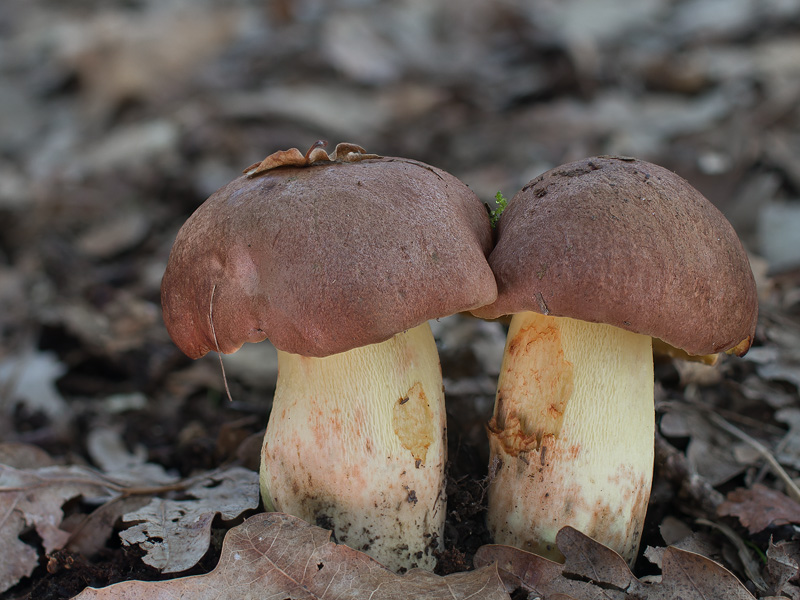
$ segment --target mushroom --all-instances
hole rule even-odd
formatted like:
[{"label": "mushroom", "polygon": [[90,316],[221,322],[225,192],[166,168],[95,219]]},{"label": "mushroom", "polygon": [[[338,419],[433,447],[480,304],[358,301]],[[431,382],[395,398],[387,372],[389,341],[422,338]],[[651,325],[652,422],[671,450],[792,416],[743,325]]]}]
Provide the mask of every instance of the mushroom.
[{"label": "mushroom", "polygon": [[496,298],[495,280],[486,260],[492,235],[485,207],[465,185],[446,172],[418,161],[368,155],[358,145],[340,144],[330,156],[317,143],[304,155],[296,149],[275,153],[212,195],[187,221],[177,235],[162,282],[164,321],[175,344],[194,359],[213,351],[233,353],[245,343],[269,339],[278,350],[279,375],[262,451],[261,490],[266,509],[285,512],[332,529],[338,541],[367,553],[390,568],[433,567],[445,517],[444,469],[446,458],[446,433],[442,378],[436,345],[427,321],[490,303]]},{"label": "mushroom", "polygon": [[659,166],[625,157],[595,157],[557,167],[532,180],[510,200],[499,220],[496,245],[489,259],[499,287],[495,303],[471,312],[486,319],[512,314],[489,432],[490,442],[489,527],[496,541],[556,559],[562,558],[554,543],[557,530],[569,524],[618,552],[631,563],[637,554],[652,481],[654,442],[654,391],[652,342],[654,338],[694,356],[729,351],[743,356],[753,340],[757,314],[756,288],[746,253],[727,219],[681,177]]}]

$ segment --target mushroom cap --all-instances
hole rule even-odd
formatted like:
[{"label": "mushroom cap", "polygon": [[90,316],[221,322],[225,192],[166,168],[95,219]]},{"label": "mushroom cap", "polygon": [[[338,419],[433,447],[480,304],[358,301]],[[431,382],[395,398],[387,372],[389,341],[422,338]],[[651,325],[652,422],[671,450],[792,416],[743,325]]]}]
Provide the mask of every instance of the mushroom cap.
[{"label": "mushroom cap", "polygon": [[187,355],[195,359],[212,350],[233,353],[246,342],[258,342],[268,338],[280,350],[307,356],[322,357],[384,340],[431,319],[482,306],[496,299],[496,282],[485,258],[491,249],[491,233],[486,208],[469,188],[448,173],[417,161],[385,157],[354,162],[322,162],[303,167],[278,167],[253,177],[241,176],[216,192],[199,207],[180,229],[171,252],[161,288],[164,322],[173,341]]},{"label": "mushroom cap", "polygon": [[498,299],[492,304],[473,311],[474,315],[489,319],[526,310],[611,325],[659,339],[690,354],[703,355],[735,348],[736,354],[745,354],[753,339],[757,316],[757,293],[747,255],[732,227],[719,210],[682,178],[662,167],[635,159],[607,156],[590,158],[557,167],[532,180],[510,200],[498,223],[498,240],[489,260],[498,284]]}]

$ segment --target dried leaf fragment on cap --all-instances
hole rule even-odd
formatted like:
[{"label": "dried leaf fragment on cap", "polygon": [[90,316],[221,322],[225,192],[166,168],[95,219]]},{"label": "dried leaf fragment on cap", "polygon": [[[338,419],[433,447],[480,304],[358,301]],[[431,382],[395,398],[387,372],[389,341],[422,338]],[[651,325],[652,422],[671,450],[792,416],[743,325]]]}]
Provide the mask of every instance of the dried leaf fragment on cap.
[{"label": "dried leaf fragment on cap", "polygon": [[249,177],[254,177],[272,169],[283,167],[305,167],[321,161],[340,162],[356,162],[362,160],[380,158],[379,154],[367,154],[365,149],[355,144],[349,143],[339,143],[331,154],[324,153],[323,148],[327,146],[327,141],[319,140],[313,144],[305,154],[295,147],[284,151],[278,151],[270,155],[260,162],[252,165],[243,171]]}]

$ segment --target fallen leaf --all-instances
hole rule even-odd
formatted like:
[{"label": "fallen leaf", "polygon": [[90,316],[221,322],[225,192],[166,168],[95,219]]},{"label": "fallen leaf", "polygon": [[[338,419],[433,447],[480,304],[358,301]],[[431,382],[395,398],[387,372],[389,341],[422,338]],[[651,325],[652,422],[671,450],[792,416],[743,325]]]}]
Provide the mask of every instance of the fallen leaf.
[{"label": "fallen leaf", "polygon": [[796,542],[783,541],[776,544],[771,541],[766,553],[768,561],[766,570],[772,593],[776,596],[783,594],[793,598],[800,598],[800,589],[788,583],[800,573],[800,543]]},{"label": "fallen leaf", "polygon": [[597,597],[598,588],[589,583],[565,578],[562,573],[563,565],[529,552],[505,545],[483,545],[475,554],[473,561],[476,568],[483,568],[496,563],[502,575],[507,582],[507,588],[514,589],[520,587],[534,595],[539,596],[546,600],[561,598],[569,598],[580,599]]},{"label": "fallen leaf", "polygon": [[787,270],[800,266],[800,207],[796,203],[774,202],[765,203],[760,209],[757,229],[759,244],[759,254],[768,261],[771,271]]},{"label": "fallen leaf", "polygon": [[330,532],[288,515],[280,513],[263,513],[252,517],[228,532],[224,541],[219,564],[208,574],[157,582],[141,581],[122,582],[101,589],[87,588],[73,600],[107,599],[122,600],[192,598],[196,600],[238,600],[242,598],[287,598],[308,600],[322,598],[387,600],[403,598],[439,600],[473,599],[490,600],[509,600],[496,568],[491,566],[476,570],[442,577],[415,568],[404,575],[396,575],[363,553],[330,541]]},{"label": "fallen leaf", "polygon": [[235,17],[225,9],[198,11],[185,8],[173,10],[171,4],[158,5],[159,10],[133,13],[117,10],[103,10],[81,19],[71,20],[61,17],[61,35],[52,40],[60,45],[57,55],[68,67],[79,72],[88,101],[97,108],[110,111],[127,98],[150,99],[165,88],[186,80],[229,42],[235,31]]},{"label": "fallen leaf", "polygon": [[718,515],[723,516],[735,516],[750,533],[756,533],[762,531],[768,527],[792,523],[800,523],[800,504],[779,491],[756,483],[751,489],[738,488],[728,493],[727,500],[718,507]]},{"label": "fallen leaf", "polygon": [[[47,466],[35,468],[15,468],[7,464],[0,464],[0,558],[0,593],[14,585],[23,577],[30,575],[40,560],[35,548],[21,540],[19,536],[32,528],[36,531],[47,554],[65,547],[89,554],[101,547],[112,533],[114,524],[123,513],[139,521],[128,535],[132,543],[152,543],[152,537],[147,534],[151,526],[156,530],[165,529],[156,516],[151,524],[142,505],[172,506],[169,495],[180,493],[182,509],[177,512],[166,509],[172,519],[166,533],[182,528],[193,531],[196,536],[190,545],[175,543],[166,566],[180,561],[189,569],[203,556],[209,545],[208,527],[217,512],[230,519],[258,505],[258,473],[239,467],[229,467],[183,480],[167,476],[159,466],[142,462],[130,454],[127,459],[128,472],[120,466],[126,459],[112,452],[106,457],[118,470],[113,477],[91,468],[78,466]],[[98,507],[88,515],[72,514],[69,525],[64,522],[63,504],[76,497]],[[164,542],[175,542],[175,536],[170,534]],[[10,455],[13,462],[18,451]]]},{"label": "fallen leaf", "polygon": [[737,461],[729,437],[708,421],[705,415],[696,409],[690,403],[670,402],[664,404],[665,413],[660,424],[661,433],[669,437],[689,437],[690,441],[685,453],[686,459],[692,471],[713,486],[721,484],[740,474],[747,467]]},{"label": "fallen leaf", "polygon": [[789,382],[800,390],[800,366],[794,361],[782,360],[779,362],[763,365],[757,367],[759,375],[763,378],[769,380],[775,380]]},{"label": "fallen leaf", "polygon": [[[379,90],[354,90],[344,86],[303,83],[290,83],[278,85],[267,85],[261,91],[249,92],[235,91],[227,94],[223,101],[225,114],[229,118],[263,117],[267,115],[273,118],[301,122],[313,130],[328,131],[334,137],[343,137],[355,131],[361,132],[361,139],[370,139],[391,116],[384,98],[389,95]],[[331,106],[336,106],[337,118],[334,123],[329,117]]]},{"label": "fallen leaf", "polygon": [[96,351],[114,355],[140,347],[160,317],[160,311],[154,303],[135,296],[125,289],[116,290],[110,300],[99,311],[89,303],[82,299],[71,302],[63,302],[50,313],[49,318],[52,324],[61,324],[84,343]]},{"label": "fallen leaf", "polygon": [[663,557],[662,583],[652,585],[652,593],[642,597],[648,600],[670,600],[680,598],[718,598],[728,600],[751,600],[755,599],[732,573],[719,564],[701,555],[668,546]]},{"label": "fallen leaf", "polygon": [[767,585],[760,573],[761,563],[759,559],[755,556],[752,547],[751,549],[740,535],[730,527],[723,523],[718,523],[702,518],[698,518],[695,522],[699,525],[707,526],[722,534],[728,541],[736,552],[736,556],[741,564],[741,568],[748,579],[760,592],[766,591]]},{"label": "fallen leaf", "polygon": [[576,529],[569,527],[564,527],[557,533],[556,544],[566,558],[564,569],[565,573],[577,575],[591,581],[599,581],[607,583],[619,589],[627,589],[631,584],[634,578],[626,562],[618,553],[603,545],[596,542]]},{"label": "fallen leaf", "polygon": [[76,247],[90,258],[97,259],[106,259],[133,248],[144,240],[150,229],[151,223],[149,216],[129,209],[119,214],[114,215],[109,219],[90,227],[76,239]]},{"label": "fallen leaf", "polygon": [[692,529],[686,523],[674,516],[669,515],[664,518],[659,527],[659,532],[662,538],[668,545],[672,545],[692,535]]},{"label": "fallen leaf", "polygon": [[132,496],[130,497],[118,497],[103,503],[87,515],[78,513],[74,514],[62,523],[62,528],[69,531],[70,535],[66,547],[69,551],[77,553],[90,558],[104,548],[123,514],[139,509],[144,505],[148,504],[150,498],[143,496]]},{"label": "fallen leaf", "polygon": [[19,469],[0,463],[0,549],[0,556],[4,557],[0,571],[0,593],[16,584],[22,577],[29,576],[38,563],[38,554],[34,548],[21,540],[18,535],[33,527],[41,539],[46,553],[63,548],[70,538],[70,533],[60,528],[64,515],[61,507],[67,500],[81,496],[112,499],[112,492],[109,488],[110,481],[98,472],[79,466],[53,466],[31,469]]},{"label": "fallen leaf", "polygon": [[[743,382],[730,382],[731,385],[738,388],[741,392],[742,396],[751,401],[759,401],[774,409],[786,409],[793,410],[796,395],[788,392],[788,388],[779,383],[767,381],[754,373],[744,378]],[[781,456],[782,464],[795,464],[800,465],[800,461],[799,454],[795,451],[793,460],[797,463],[784,463]],[[782,412],[779,410],[776,413],[776,420],[781,421],[777,413]]]},{"label": "fallen leaf", "polygon": [[617,553],[570,527],[560,529],[556,539],[559,549],[566,558],[566,564],[562,565],[516,548],[498,545],[481,547],[475,555],[475,567],[495,563],[506,574],[507,586],[514,581],[522,588],[546,600],[569,598],[576,600],[616,599],[657,600],[724,598],[728,600],[754,600],[754,598],[732,573],[714,561],[695,553],[668,546],[662,553],[663,567],[661,581],[648,583],[638,580]]},{"label": "fallen leaf", "polygon": [[[712,537],[707,531],[694,531],[684,522],[673,516],[666,516],[659,529],[662,538],[667,545],[699,554],[708,557],[713,557],[720,554],[719,539]],[[663,564],[662,560],[666,547],[655,547],[649,546],[644,550],[644,556],[660,569]]]},{"label": "fallen leaf", "polygon": [[784,407],[774,413],[774,417],[776,421],[786,424],[790,428],[777,444],[775,448],[776,458],[781,465],[788,466],[796,469],[800,467],[800,409],[792,407]]},{"label": "fallen leaf", "polygon": [[0,500],[0,556],[0,592],[4,591],[11,587],[24,577],[30,576],[38,563],[38,556],[36,550],[19,539],[18,535],[25,529],[26,523],[21,513],[13,511],[13,507],[5,504]]},{"label": "fallen leaf", "polygon": [[[5,465],[0,465],[0,515],[16,515],[20,517],[17,523],[33,526],[42,540],[45,551],[49,553],[56,549],[62,548],[69,538],[69,532],[58,528],[64,516],[61,507],[67,500],[78,497],[104,498],[111,500],[115,483],[98,472],[88,468],[77,466],[54,466],[28,470],[18,469]],[[6,554],[8,545],[15,545],[21,528],[5,527],[0,530],[0,554]]]},{"label": "fallen leaf", "polygon": [[0,464],[13,467],[19,469],[26,469],[50,466],[54,464],[53,458],[43,450],[37,446],[20,442],[0,442]]},{"label": "fallen leaf", "polygon": [[177,478],[167,473],[163,466],[146,461],[146,449],[141,446],[130,452],[121,437],[120,433],[109,428],[96,428],[89,432],[86,437],[87,451],[93,463],[99,467],[101,471],[114,475],[115,479],[133,485],[153,485],[174,483]]},{"label": "fallen leaf", "polygon": [[20,400],[31,412],[40,411],[55,421],[62,419],[67,412],[67,404],[55,386],[55,381],[67,371],[66,366],[61,363],[53,353],[36,351],[9,358],[0,363],[0,387],[5,388],[5,393],[14,401]]},{"label": "fallen leaf", "polygon": [[215,475],[210,475],[184,491],[194,499],[176,500],[156,498],[140,509],[123,515],[123,521],[138,523],[120,533],[120,537],[125,545],[137,544],[147,552],[142,561],[168,574],[183,571],[197,564],[209,548],[212,522],[218,513],[225,520],[235,519],[246,510],[255,510],[259,505],[258,473],[239,467],[233,467]]}]

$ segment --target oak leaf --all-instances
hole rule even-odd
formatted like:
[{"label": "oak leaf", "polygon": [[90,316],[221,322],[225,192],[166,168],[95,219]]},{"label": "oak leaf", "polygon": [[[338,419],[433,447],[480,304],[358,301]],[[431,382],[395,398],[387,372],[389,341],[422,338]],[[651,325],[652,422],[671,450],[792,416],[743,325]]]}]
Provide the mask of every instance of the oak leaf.
[{"label": "oak leaf", "polygon": [[800,523],[800,504],[786,495],[779,491],[756,483],[751,489],[738,488],[728,493],[727,500],[718,507],[718,514],[722,516],[733,516],[738,518],[742,525],[746,527],[750,533],[757,533],[771,526]]},{"label": "oak leaf", "polygon": [[255,472],[239,467],[233,467],[200,481],[185,491],[192,499],[176,500],[157,497],[140,509],[123,515],[123,521],[136,523],[119,534],[125,545],[138,544],[147,554],[141,559],[147,564],[167,573],[181,572],[196,565],[209,548],[212,522],[218,513],[224,520],[231,520],[239,516],[243,511],[257,508],[259,501],[258,476]]},{"label": "oak leaf", "polygon": [[[239,467],[226,468],[182,480],[167,474],[157,465],[131,459],[124,469],[118,465],[113,476],[92,468],[80,466],[34,466],[19,469],[11,464],[23,464],[15,458],[23,450],[17,449],[13,454],[3,453],[8,464],[0,464],[0,593],[31,574],[40,561],[37,550],[19,537],[32,529],[38,534],[46,554],[65,547],[89,555],[106,543],[118,518],[128,512],[128,521],[136,521],[130,533],[122,532],[123,542],[141,543],[147,552],[145,561],[158,567],[180,570],[193,566],[206,552],[209,544],[211,522],[216,514],[231,519],[259,505],[258,473]],[[74,513],[69,527],[64,521],[63,505],[70,500],[81,498],[83,506],[95,507],[87,514]],[[151,504],[170,514],[168,527],[159,522],[158,511],[146,510]],[[190,543],[183,543],[185,538],[173,532],[181,530],[194,532]],[[160,531],[163,536],[157,543],[153,531]],[[152,557],[161,555],[168,558],[160,563]]]},{"label": "oak leaf", "polygon": [[244,598],[291,598],[295,600],[335,599],[340,600],[385,600],[413,598],[420,600],[457,600],[461,599],[510,600],[495,566],[488,566],[478,570],[441,577],[420,569],[413,569],[404,575],[397,575],[363,553],[330,541],[330,532],[283,513],[264,513],[253,516],[229,531],[224,540],[220,560],[216,568],[208,574],[155,582],[143,581],[122,582],[100,589],[87,588],[73,600],[173,600],[177,598],[191,598],[195,600],[238,600]]},{"label": "oak leaf", "polygon": [[565,527],[557,534],[556,543],[567,561],[562,565],[519,549],[498,545],[481,547],[475,555],[475,566],[497,563],[509,588],[515,582],[525,590],[539,596],[544,600],[556,600],[568,598],[575,600],[615,599],[658,600],[672,600],[676,598],[724,598],[728,600],[755,600],[734,575],[717,563],[701,555],[671,547],[664,549],[661,581],[648,584],[637,579],[617,553],[570,527]]}]

